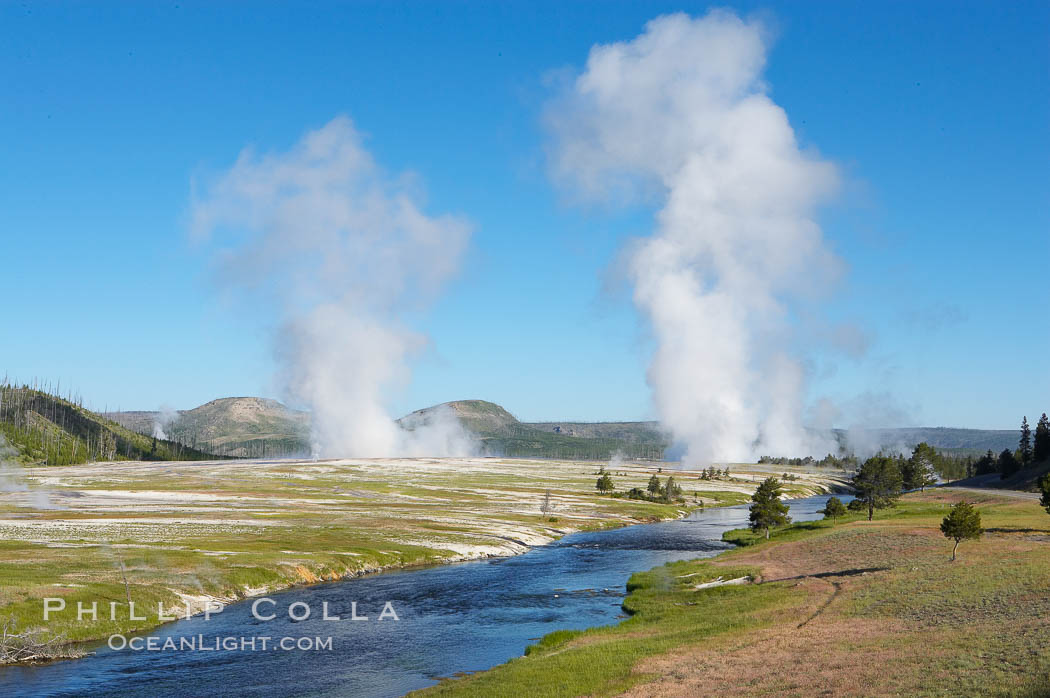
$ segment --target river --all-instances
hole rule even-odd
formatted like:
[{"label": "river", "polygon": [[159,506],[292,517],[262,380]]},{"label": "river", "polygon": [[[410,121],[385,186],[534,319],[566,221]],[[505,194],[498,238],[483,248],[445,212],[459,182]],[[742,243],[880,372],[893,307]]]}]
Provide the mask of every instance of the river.
[{"label": "river", "polygon": [[[632,574],[671,561],[713,556],[731,547],[721,541],[722,532],[747,525],[746,505],[698,511],[683,519],[573,535],[518,556],[381,574],[270,594],[273,604],[260,603],[259,615],[275,614],[274,620],[262,621],[252,615],[252,600],[231,605],[206,621],[202,615],[163,626],[148,633],[161,649],[166,639],[203,638],[205,646],[214,646],[215,638],[236,638],[238,649],[132,651],[111,649],[103,645],[84,659],[34,666],[0,668],[0,695],[21,696],[286,696],[332,696],[377,697],[396,696],[434,683],[439,677],[485,669],[521,655],[528,644],[556,629],[577,629],[618,622],[627,579]],[[794,521],[815,520],[827,496],[789,501]],[[331,639],[331,648],[284,651],[274,645],[284,638]],[[400,620],[377,619],[387,601]],[[254,651],[239,639],[270,637],[265,651],[257,639]],[[306,607],[310,607],[310,618],[291,621],[288,611],[301,616]],[[328,614],[344,618],[338,622],[321,619],[326,602]],[[363,621],[350,620],[353,601]]]}]

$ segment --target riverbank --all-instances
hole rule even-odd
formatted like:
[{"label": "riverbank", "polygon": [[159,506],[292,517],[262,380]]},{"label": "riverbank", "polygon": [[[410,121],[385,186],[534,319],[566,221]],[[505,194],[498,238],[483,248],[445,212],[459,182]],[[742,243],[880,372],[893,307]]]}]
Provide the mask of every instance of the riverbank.
[{"label": "riverbank", "polygon": [[[942,490],[905,496],[895,509],[878,511],[872,523],[859,516],[796,525],[777,531],[769,542],[759,541],[707,560],[675,563],[632,576],[623,607],[633,615],[619,625],[548,634],[521,657],[491,670],[441,684],[413,696],[492,696],[525,693],[536,696],[625,695],[635,696],[754,695],[1001,695],[1044,696],[1050,681],[1050,645],[1046,644],[1045,603],[1050,596],[1050,517],[1036,502],[1000,497],[992,493],[961,493]],[[962,544],[958,562],[949,562],[951,545],[937,529],[949,506],[964,497],[979,506],[987,532],[981,540]],[[750,576],[753,584],[696,589],[699,583]]]},{"label": "riverbank", "polygon": [[[37,627],[75,642],[149,629],[164,622],[155,614],[159,604],[180,614],[198,612],[208,603],[227,603],[296,586],[349,578],[379,571],[517,554],[570,533],[683,516],[702,502],[712,506],[745,500],[757,479],[742,472],[726,480],[700,480],[698,472],[670,470],[685,491],[686,503],[667,504],[599,495],[594,488],[598,463],[477,458],[310,461],[232,461],[193,463],[115,463],[22,470],[23,489],[0,493],[0,615],[13,619],[19,632]],[[624,462],[611,470],[617,491],[644,487],[660,465]],[[797,497],[834,487],[834,477],[809,475],[789,484]],[[67,607],[42,623],[43,598],[62,598]],[[76,603],[99,604],[98,618],[77,620]],[[540,511],[549,490],[552,510],[545,516]],[[135,602],[140,619],[131,619],[127,598]]]}]

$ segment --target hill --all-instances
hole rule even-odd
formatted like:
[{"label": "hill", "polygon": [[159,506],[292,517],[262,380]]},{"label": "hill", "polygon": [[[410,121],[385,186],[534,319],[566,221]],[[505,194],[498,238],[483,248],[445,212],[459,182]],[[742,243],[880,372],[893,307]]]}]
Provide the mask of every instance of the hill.
[{"label": "hill", "polygon": [[156,411],[140,411],[107,413],[108,417],[134,431],[151,435],[158,426],[166,436],[176,441],[219,454],[241,457],[264,457],[306,455],[310,453],[310,418],[308,413],[291,409],[276,400],[253,397],[233,397],[214,400],[193,409],[167,413]]},{"label": "hill", "polygon": [[668,444],[666,438],[654,428],[654,423],[523,423],[498,404],[481,400],[463,400],[445,403],[414,412],[398,421],[403,424],[419,420],[426,420],[429,413],[444,409],[450,409],[466,429],[475,435],[486,455],[567,459],[608,460],[618,453],[627,458],[661,459]]},{"label": "hill", "polygon": [[[462,425],[481,442],[483,453],[502,456],[608,460],[618,452],[629,458],[663,459],[672,441],[657,422],[578,422],[566,421],[522,422],[499,404],[482,400],[458,400],[418,410],[398,420],[403,426],[427,420],[435,410],[450,408]],[[307,456],[311,451],[309,413],[288,408],[275,400],[253,397],[220,398],[194,409],[165,414],[155,411],[119,412],[104,415],[131,430],[151,436],[158,425],[166,437],[209,452],[241,457]],[[860,430],[834,430],[840,443],[865,444],[865,450],[876,450],[880,447],[909,449],[922,440],[943,451],[964,455],[1016,447],[1016,431],[949,428],[910,427]],[[794,458],[797,454],[769,454]]]},{"label": "hill", "polygon": [[[450,410],[465,429],[477,438],[484,454],[517,457],[608,460],[619,451],[626,457],[661,459],[667,442],[654,423],[523,423],[498,404],[481,400],[459,400],[417,410],[397,421],[404,426],[425,423],[439,410]],[[243,457],[301,456],[310,454],[310,413],[290,409],[278,401],[253,397],[219,398],[199,407],[165,414],[159,411],[129,411],[106,413],[107,417],[133,431],[150,436],[157,427],[168,438],[218,454]]]},{"label": "hill", "polygon": [[35,388],[2,384],[0,388],[0,437],[18,452],[21,461],[46,465],[66,465],[100,461],[125,460],[199,460],[216,458],[213,454],[170,440],[143,435],[125,427],[72,401]]}]

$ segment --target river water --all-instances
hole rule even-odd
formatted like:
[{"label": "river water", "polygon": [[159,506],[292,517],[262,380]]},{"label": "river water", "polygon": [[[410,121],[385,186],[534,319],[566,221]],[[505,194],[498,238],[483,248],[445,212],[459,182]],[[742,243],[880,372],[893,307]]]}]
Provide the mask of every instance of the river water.
[{"label": "river water", "polygon": [[[259,615],[276,614],[274,620],[262,621],[252,615],[252,601],[235,604],[206,620],[201,616],[175,622],[148,633],[162,649],[166,639],[195,638],[213,649],[217,638],[234,638],[238,649],[130,651],[102,647],[84,659],[31,667],[10,667],[0,670],[0,695],[19,696],[335,696],[374,697],[396,696],[434,683],[439,677],[485,669],[521,655],[527,645],[548,632],[614,623],[622,617],[621,604],[629,575],[671,561],[712,556],[730,547],[721,541],[722,532],[747,525],[747,506],[698,511],[683,519],[569,536],[518,556],[381,574],[271,594],[274,605],[260,604]],[[815,520],[827,496],[789,501],[793,521]],[[331,638],[331,649],[284,650],[274,646],[287,636],[295,643]],[[377,619],[388,600],[400,620]],[[307,604],[312,614],[303,621],[290,620],[288,610],[300,616],[305,608],[294,603]],[[241,638],[270,638],[264,651],[261,639],[241,650]],[[325,601],[329,615],[343,617],[339,622],[321,619]],[[350,620],[354,601],[357,615],[369,620]]]}]

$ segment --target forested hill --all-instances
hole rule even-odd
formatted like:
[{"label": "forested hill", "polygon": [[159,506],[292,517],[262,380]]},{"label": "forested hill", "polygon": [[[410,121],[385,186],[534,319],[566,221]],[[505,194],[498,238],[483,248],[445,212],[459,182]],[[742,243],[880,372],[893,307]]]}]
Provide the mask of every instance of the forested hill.
[{"label": "forested hill", "polygon": [[216,458],[212,454],[165,439],[157,439],[137,433],[85,408],[71,398],[62,398],[32,387],[1,384],[0,389],[0,432],[9,446],[14,448],[23,462],[46,465],[65,465],[114,460],[199,460]]},{"label": "forested hill", "polygon": [[167,413],[155,411],[121,412],[107,413],[108,417],[134,431],[150,435],[158,427],[171,439],[214,453],[239,457],[305,456],[310,454],[310,419],[308,413],[291,409],[276,400],[254,397],[234,397],[217,399],[193,409]]}]

